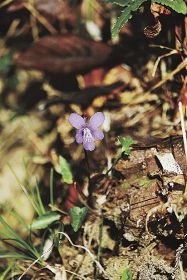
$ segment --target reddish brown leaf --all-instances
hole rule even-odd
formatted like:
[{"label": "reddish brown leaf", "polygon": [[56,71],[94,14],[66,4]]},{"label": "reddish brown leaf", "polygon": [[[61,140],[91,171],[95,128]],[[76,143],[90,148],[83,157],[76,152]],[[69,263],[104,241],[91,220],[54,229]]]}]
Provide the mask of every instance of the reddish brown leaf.
[{"label": "reddish brown leaf", "polygon": [[64,203],[64,206],[65,210],[68,210],[75,206],[79,199],[78,191],[75,184],[71,184],[73,185],[69,185],[68,192],[68,194]]},{"label": "reddish brown leaf", "polygon": [[106,44],[100,42],[96,42],[89,40],[84,39],[80,37],[73,35],[67,35],[63,36],[59,35],[52,36],[46,36],[34,43],[32,47],[27,50],[26,52],[19,55],[16,60],[16,63],[24,68],[31,69],[31,68],[44,71],[51,73],[61,73],[65,74],[84,73],[92,69],[103,65],[109,58],[111,54],[112,48]]}]

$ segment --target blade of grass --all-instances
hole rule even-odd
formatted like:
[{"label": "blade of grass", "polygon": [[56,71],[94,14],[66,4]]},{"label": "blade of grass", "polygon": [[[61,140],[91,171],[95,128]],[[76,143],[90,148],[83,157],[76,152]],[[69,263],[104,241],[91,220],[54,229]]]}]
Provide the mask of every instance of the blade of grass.
[{"label": "blade of grass", "polygon": [[[6,280],[8,274],[11,270],[13,265],[11,263],[0,276],[0,280]],[[5,277],[6,277],[6,278],[5,279]]]},{"label": "blade of grass", "polygon": [[[30,187],[31,192],[31,196],[33,200],[33,201],[41,215],[45,213],[45,210],[42,202],[40,193],[37,181],[37,178],[36,180],[36,184],[35,189],[31,188]],[[30,178],[30,174],[28,170],[27,164],[26,163],[24,159],[23,161],[23,165],[25,170],[26,176],[26,183],[28,186],[31,179]],[[36,190],[36,193],[35,191]]]},{"label": "blade of grass", "polygon": [[[33,262],[34,258],[32,258],[25,254],[23,254],[12,252],[7,252],[1,253],[0,251],[0,259],[12,258],[21,259],[25,259],[32,260]],[[1,277],[0,279],[1,280]]]},{"label": "blade of grass", "polygon": [[[13,239],[9,238],[10,239],[3,239],[2,242],[8,246],[12,248],[13,248],[14,252],[14,253],[21,254],[21,255],[29,257],[29,259],[34,260],[39,256],[39,253],[36,254],[32,249],[33,248],[28,247],[28,249],[24,248],[20,248],[20,245],[18,241],[18,240]],[[15,242],[13,243],[17,243],[19,244],[12,244],[11,241]],[[8,253],[13,253],[11,252],[5,252]]]},{"label": "blade of grass", "polygon": [[53,205],[54,205],[54,170],[55,169],[51,168],[50,173],[50,204]]},{"label": "blade of grass", "polygon": [[7,231],[2,231],[4,230],[0,229],[0,233],[5,236],[6,239],[13,240],[18,243],[19,243],[19,244],[21,248],[29,250],[30,252],[36,256],[40,255],[39,254],[39,253],[33,245],[31,245],[23,240],[12,228],[8,225],[4,219],[0,216],[0,223],[3,225],[6,230]]},{"label": "blade of grass", "polygon": [[36,196],[37,200],[38,210],[41,214],[39,215],[42,215],[46,213],[46,211],[43,204],[40,193],[39,188],[37,181],[36,182]]},{"label": "blade of grass", "polygon": [[[13,228],[9,226],[4,219],[0,216],[0,222],[4,227],[7,231],[8,232],[11,234],[7,236],[9,237],[13,238],[11,237],[13,237],[17,240],[19,240],[21,244],[27,245],[27,243],[12,229]],[[8,235],[4,235],[6,236]]]},{"label": "blade of grass", "polygon": [[25,223],[24,219],[19,215],[21,214],[17,214],[19,213],[14,209],[11,211],[11,215],[15,217],[14,218],[18,221],[19,221],[20,225],[23,225],[24,228],[28,230],[29,230],[29,226]]},{"label": "blade of grass", "polygon": [[10,165],[8,163],[8,166],[16,179],[19,184],[21,188],[25,194],[27,198],[37,213],[39,216],[40,214],[37,207],[34,202],[32,198],[27,190],[21,183],[19,179],[14,171]]}]

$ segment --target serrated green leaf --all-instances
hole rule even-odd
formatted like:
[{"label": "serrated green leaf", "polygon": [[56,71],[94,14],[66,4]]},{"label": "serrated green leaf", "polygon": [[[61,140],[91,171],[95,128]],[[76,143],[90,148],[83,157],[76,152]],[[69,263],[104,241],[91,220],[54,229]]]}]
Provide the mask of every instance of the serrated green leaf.
[{"label": "serrated green leaf", "polygon": [[40,229],[44,229],[48,227],[48,226],[54,222],[59,220],[61,216],[59,213],[52,211],[50,212],[48,212],[43,215],[42,215],[38,217],[32,222],[31,227],[32,230]]},{"label": "serrated green leaf", "polygon": [[152,3],[158,3],[162,5],[164,5],[171,8],[177,12],[178,13],[187,14],[187,6],[184,0],[173,0],[175,1],[167,0],[152,0]]},{"label": "serrated green leaf", "polygon": [[128,269],[130,268],[126,268],[123,272],[121,278],[121,280],[132,280],[132,272]]},{"label": "serrated green leaf", "polygon": [[82,208],[78,207],[74,207],[70,209],[71,223],[72,226],[74,231],[77,232],[83,223],[86,216],[88,212],[88,209],[85,207]]},{"label": "serrated green leaf", "polygon": [[63,181],[68,184],[72,184],[73,182],[73,177],[70,166],[66,159],[64,157],[60,156],[59,159],[60,166],[61,170],[61,174],[63,178]]},{"label": "serrated green leaf", "polygon": [[120,17],[117,20],[112,30],[112,37],[114,37],[118,34],[120,30],[127,21],[132,17],[131,12],[131,11],[130,7],[127,7],[122,13]]},{"label": "serrated green leaf", "polygon": [[132,12],[133,12],[137,11],[142,4],[144,2],[148,0],[131,0],[127,2],[129,3],[128,4],[123,11],[120,17],[118,18],[112,31],[112,36],[114,37],[118,34],[120,30],[123,26],[132,16]]},{"label": "serrated green leaf", "polygon": [[126,153],[124,154],[129,155],[131,154],[131,152],[130,148],[133,143],[134,145],[134,142],[132,138],[125,138],[121,136],[118,136],[118,139],[120,143],[122,146],[122,153]]}]

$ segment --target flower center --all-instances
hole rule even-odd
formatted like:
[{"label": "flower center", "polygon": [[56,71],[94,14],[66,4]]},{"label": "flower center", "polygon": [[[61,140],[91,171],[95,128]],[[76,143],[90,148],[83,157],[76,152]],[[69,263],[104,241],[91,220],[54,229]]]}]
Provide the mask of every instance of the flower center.
[{"label": "flower center", "polygon": [[84,128],[83,131],[83,136],[84,142],[92,142],[93,141],[93,137],[89,128]]}]

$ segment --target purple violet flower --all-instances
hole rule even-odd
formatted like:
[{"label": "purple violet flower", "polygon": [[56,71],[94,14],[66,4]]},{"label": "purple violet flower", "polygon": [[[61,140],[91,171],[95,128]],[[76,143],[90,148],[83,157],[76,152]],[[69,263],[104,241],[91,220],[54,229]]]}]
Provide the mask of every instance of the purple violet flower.
[{"label": "purple violet flower", "polygon": [[105,119],[105,115],[101,112],[97,112],[91,117],[89,121],[86,121],[86,118],[82,118],[79,114],[75,113],[71,113],[69,117],[69,121],[73,127],[75,127],[77,130],[75,138],[76,138],[76,142],[79,144],[83,144],[84,149],[86,150],[93,151],[95,148],[95,140],[101,140],[105,137],[104,136],[103,132],[98,129],[103,123]]}]

